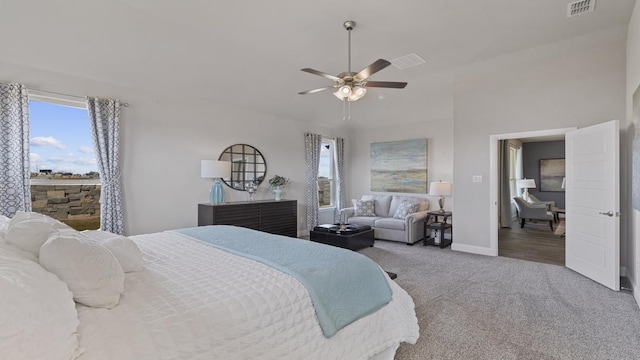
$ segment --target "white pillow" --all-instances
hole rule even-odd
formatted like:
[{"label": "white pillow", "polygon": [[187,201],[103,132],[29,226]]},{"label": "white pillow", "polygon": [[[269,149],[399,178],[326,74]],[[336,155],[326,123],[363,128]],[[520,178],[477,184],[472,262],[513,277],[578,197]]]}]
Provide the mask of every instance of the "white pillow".
[{"label": "white pillow", "polygon": [[38,360],[61,359],[68,360],[75,357],[78,346],[78,337],[77,330],[79,322],[72,295],[65,284],[53,274],[48,272],[35,262],[24,258],[4,248],[0,248],[0,325],[0,358],[16,360]]},{"label": "white pillow", "polygon": [[113,308],[118,304],[121,294],[124,290],[124,273],[118,261],[108,249],[78,232],[66,230],[54,232],[42,246],[40,250],[40,264],[49,271],[55,274],[66,283],[71,291],[76,302],[93,307]]},{"label": "white pillow", "polygon": [[8,228],[4,237],[6,242],[16,246],[25,251],[28,251],[38,257],[40,248],[52,233],[57,229],[71,229],[69,226],[57,220],[42,214],[31,212],[18,211],[10,221]]},{"label": "white pillow", "polygon": [[132,240],[127,237],[109,232],[103,231],[88,230],[81,232],[91,239],[96,241],[110,250],[119,262],[122,268],[125,273],[129,272],[142,271],[143,269],[143,262],[142,253],[136,244]]}]

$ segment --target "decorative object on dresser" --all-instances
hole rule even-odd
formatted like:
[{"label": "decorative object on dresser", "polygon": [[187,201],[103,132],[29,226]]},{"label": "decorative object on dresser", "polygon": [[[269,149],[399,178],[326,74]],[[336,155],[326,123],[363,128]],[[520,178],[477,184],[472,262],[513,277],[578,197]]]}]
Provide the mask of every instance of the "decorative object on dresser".
[{"label": "decorative object on dresser", "polygon": [[450,196],[452,193],[452,184],[449,182],[442,182],[441,180],[438,182],[432,182],[430,185],[429,194],[434,196],[438,196],[438,201],[441,213],[445,212],[444,211],[444,196]]},{"label": "decorative object on dresser", "polygon": [[276,175],[269,180],[269,184],[272,189],[274,194],[274,198],[277,202],[281,200],[282,189],[283,190],[289,182],[289,179],[279,175]]},{"label": "decorative object on dresser", "polygon": [[[452,215],[452,212],[432,211],[428,211],[424,223],[424,239],[423,244],[424,246],[431,245],[439,246],[441,249],[451,245],[453,236],[452,235],[452,224],[447,222]],[[449,235],[447,238],[447,231]]]},{"label": "decorative object on dresser", "polygon": [[427,193],[427,184],[428,172],[427,168],[428,160],[428,143],[427,139],[418,139],[414,140],[409,140],[375,143],[370,144],[371,176],[371,191],[382,192],[416,193],[423,194]]},{"label": "decorative object on dresser", "polygon": [[225,202],[225,194],[220,179],[230,176],[231,170],[231,163],[227,161],[205,160],[201,160],[201,178],[213,178],[214,182],[210,190],[209,197],[209,201],[213,204],[220,204]]},{"label": "decorative object on dresser", "polygon": [[291,237],[297,237],[297,200],[280,200],[282,201],[264,200],[258,200],[251,202],[242,201],[238,202],[229,202],[225,204],[198,204],[198,226],[215,225],[233,225]]},{"label": "decorative object on dresser", "polygon": [[528,188],[536,188],[536,184],[534,179],[528,179],[524,178],[526,179],[517,180],[516,183],[518,188],[520,188],[524,189],[524,191],[522,197],[525,201],[529,201],[529,197]]},{"label": "decorative object on dresser", "polygon": [[235,144],[225,149],[219,157],[219,160],[227,161],[231,163],[230,177],[227,181],[226,177],[222,179],[225,184],[235,190],[246,191],[248,186],[252,183],[257,187],[262,183],[265,177],[267,168],[266,162],[260,151],[251,145],[243,144]]}]

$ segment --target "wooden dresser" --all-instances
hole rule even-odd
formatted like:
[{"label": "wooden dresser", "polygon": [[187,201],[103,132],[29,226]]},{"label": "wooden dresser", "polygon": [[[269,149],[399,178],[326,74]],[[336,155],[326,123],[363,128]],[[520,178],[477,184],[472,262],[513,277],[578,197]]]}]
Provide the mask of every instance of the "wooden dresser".
[{"label": "wooden dresser", "polygon": [[198,204],[198,226],[213,225],[232,225],[244,227],[271,233],[293,237],[297,237],[297,200],[282,200],[278,201],[268,200],[257,200],[251,202],[243,201],[214,205],[209,203],[205,204]]}]

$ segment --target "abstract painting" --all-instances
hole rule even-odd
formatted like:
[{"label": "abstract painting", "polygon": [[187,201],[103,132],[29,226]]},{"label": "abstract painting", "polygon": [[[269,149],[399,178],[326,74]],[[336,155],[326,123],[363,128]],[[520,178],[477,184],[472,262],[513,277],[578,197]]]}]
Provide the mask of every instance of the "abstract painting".
[{"label": "abstract painting", "polygon": [[371,165],[371,191],[382,192],[416,193],[427,194],[427,178],[428,174],[427,167],[428,162],[427,143],[427,139],[419,139],[417,140],[410,140],[376,143],[372,143],[370,147]]},{"label": "abstract painting", "polygon": [[565,190],[561,188],[563,178],[565,177],[565,158],[561,159],[540,159],[540,191],[547,192],[561,192]]}]

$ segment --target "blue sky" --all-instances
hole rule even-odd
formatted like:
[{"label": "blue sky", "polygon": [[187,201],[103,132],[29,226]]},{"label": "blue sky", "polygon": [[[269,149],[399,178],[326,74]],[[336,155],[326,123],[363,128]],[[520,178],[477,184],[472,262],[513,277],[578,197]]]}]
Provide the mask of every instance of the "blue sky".
[{"label": "blue sky", "polygon": [[86,109],[63,106],[44,102],[30,101],[29,117],[30,121],[30,165],[33,172],[43,169],[50,169],[54,172],[68,172],[82,174],[92,171],[98,171],[92,141],[88,116]]}]

